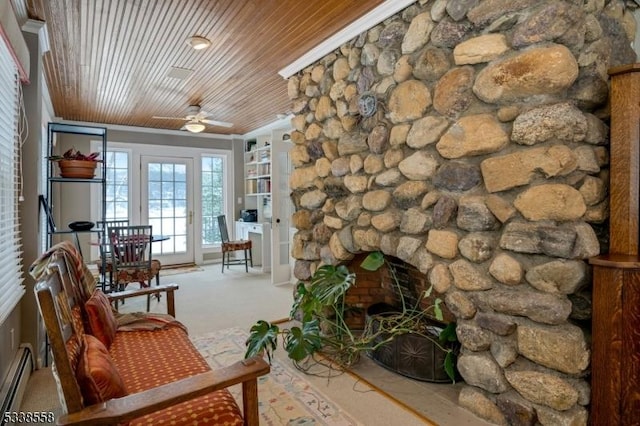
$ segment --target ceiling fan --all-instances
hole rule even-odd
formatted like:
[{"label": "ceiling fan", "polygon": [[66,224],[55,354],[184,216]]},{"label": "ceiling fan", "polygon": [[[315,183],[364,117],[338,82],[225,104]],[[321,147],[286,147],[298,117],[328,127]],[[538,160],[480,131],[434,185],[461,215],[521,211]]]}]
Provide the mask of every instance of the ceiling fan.
[{"label": "ceiling fan", "polygon": [[209,119],[209,113],[202,111],[200,105],[190,105],[187,109],[186,117],[174,117],[154,116],[151,118],[160,119],[170,119],[187,121],[181,129],[182,130],[187,130],[193,133],[197,133],[201,132],[206,128],[205,124],[222,127],[232,127],[234,123],[213,120]]}]

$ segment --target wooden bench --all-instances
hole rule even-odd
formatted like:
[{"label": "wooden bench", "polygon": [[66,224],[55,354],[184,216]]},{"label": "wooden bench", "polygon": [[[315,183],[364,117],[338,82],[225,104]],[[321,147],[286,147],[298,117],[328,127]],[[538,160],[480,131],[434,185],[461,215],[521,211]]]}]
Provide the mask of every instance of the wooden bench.
[{"label": "wooden bench", "polygon": [[[72,244],[59,243],[33,263],[30,273],[38,280],[35,289],[40,311],[48,334],[53,361],[53,369],[64,414],[57,420],[58,424],[157,424],[161,420],[173,419],[178,424],[196,424],[201,421],[210,424],[231,424],[258,425],[257,378],[270,372],[269,365],[260,357],[240,361],[225,368],[212,370],[188,338],[185,328],[171,315],[144,313],[118,316],[112,309],[108,298],[120,299],[145,294],[150,291],[166,292],[169,310],[173,311],[173,293],[177,288],[176,284],[114,294],[105,294],[95,287],[95,281]],[[242,411],[227,389],[236,384],[242,384]]]}]

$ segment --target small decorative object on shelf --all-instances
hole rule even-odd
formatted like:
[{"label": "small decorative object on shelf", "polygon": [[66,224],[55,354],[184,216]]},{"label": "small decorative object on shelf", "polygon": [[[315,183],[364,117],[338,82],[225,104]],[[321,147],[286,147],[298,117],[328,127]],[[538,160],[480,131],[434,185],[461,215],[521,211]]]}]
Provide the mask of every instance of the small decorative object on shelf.
[{"label": "small decorative object on shelf", "polygon": [[95,222],[85,221],[75,221],[77,222],[72,222],[68,224],[69,228],[74,231],[86,231],[90,230],[95,226]]},{"label": "small decorative object on shelf", "polygon": [[100,155],[97,151],[86,155],[72,147],[61,155],[53,155],[48,158],[50,161],[54,161],[58,163],[60,170],[60,175],[65,178],[77,178],[90,179],[94,177],[97,163],[101,161],[98,157]]}]

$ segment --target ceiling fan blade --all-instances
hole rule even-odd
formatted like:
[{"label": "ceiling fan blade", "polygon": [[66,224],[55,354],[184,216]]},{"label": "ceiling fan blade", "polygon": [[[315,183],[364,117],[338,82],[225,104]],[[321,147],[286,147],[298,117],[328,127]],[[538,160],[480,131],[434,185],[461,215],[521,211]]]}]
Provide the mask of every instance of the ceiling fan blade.
[{"label": "ceiling fan blade", "polygon": [[232,127],[233,125],[233,123],[226,122],[213,120],[206,119],[202,119],[201,122],[204,123],[214,126],[225,127]]},{"label": "ceiling fan blade", "polygon": [[166,119],[179,120],[188,121],[188,119],[183,117],[175,117],[157,116],[152,116],[153,119]]},{"label": "ceiling fan blade", "polygon": [[201,121],[201,120],[205,119],[211,115],[208,112],[200,110],[197,114],[194,115],[194,118]]}]

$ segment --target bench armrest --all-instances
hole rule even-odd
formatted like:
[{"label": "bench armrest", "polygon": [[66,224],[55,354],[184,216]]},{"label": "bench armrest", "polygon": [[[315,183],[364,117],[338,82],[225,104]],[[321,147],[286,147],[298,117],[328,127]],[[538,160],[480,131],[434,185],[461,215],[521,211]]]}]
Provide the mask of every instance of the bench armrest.
[{"label": "bench armrest", "polygon": [[167,292],[167,313],[175,318],[175,299],[174,292],[180,287],[175,283],[169,283],[156,286],[145,287],[138,289],[133,289],[107,293],[106,294],[110,302],[119,301],[129,298],[145,295],[160,294],[158,293]]},{"label": "bench armrest", "polygon": [[258,411],[257,378],[270,372],[270,368],[267,362],[261,357],[257,356],[249,359],[237,362],[229,366],[196,375],[152,389],[138,393],[92,405],[74,413],[63,415],[57,420],[59,425],[103,425],[124,423],[136,418],[221,389],[237,384],[242,382],[244,425],[258,425]]}]

